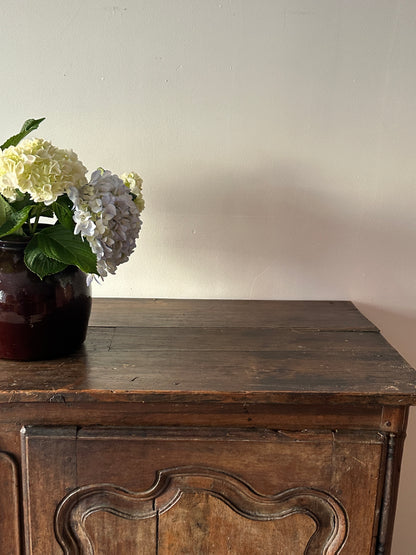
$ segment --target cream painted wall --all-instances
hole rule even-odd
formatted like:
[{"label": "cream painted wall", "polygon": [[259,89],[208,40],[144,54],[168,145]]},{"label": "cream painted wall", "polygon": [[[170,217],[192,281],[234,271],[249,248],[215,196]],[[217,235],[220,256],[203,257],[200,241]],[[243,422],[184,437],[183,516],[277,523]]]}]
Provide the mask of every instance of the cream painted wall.
[{"label": "cream painted wall", "polygon": [[[135,169],[143,175],[146,204],[141,240],[130,262],[119,269],[118,275],[93,288],[96,296],[352,299],[412,364],[416,365],[416,262],[415,252],[416,160],[414,153],[416,141],[416,2],[410,0],[39,0],[0,1],[1,96],[1,136],[10,136],[27,117],[48,117],[38,133],[61,147],[73,148],[91,170],[100,165],[118,172]],[[414,554],[416,517],[414,468],[416,460],[416,420],[413,412],[405,455],[393,555]]]}]

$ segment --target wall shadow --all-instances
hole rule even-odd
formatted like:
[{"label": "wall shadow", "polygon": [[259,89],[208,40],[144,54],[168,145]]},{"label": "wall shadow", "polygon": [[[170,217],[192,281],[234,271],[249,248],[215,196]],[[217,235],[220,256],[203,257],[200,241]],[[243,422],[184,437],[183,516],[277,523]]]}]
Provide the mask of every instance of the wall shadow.
[{"label": "wall shadow", "polygon": [[[260,298],[350,298],[371,300],[385,296],[394,283],[398,298],[416,298],[416,279],[412,278],[413,230],[405,225],[402,219],[380,208],[380,203],[361,201],[345,183],[336,188],[330,176],[315,168],[280,161],[258,170],[245,172],[228,170],[202,173],[194,180],[183,181],[180,194],[166,193],[155,200],[159,244],[151,247],[163,250],[164,265],[172,269],[172,279],[186,271],[186,277],[198,290],[198,284],[205,284],[208,272],[224,296]],[[183,283],[177,281],[177,291],[184,291]]]}]

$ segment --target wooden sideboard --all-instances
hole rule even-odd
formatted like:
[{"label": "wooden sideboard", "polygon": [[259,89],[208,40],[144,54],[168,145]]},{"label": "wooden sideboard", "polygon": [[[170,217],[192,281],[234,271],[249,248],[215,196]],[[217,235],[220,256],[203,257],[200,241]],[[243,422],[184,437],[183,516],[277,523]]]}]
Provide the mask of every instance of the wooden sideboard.
[{"label": "wooden sideboard", "polygon": [[0,361],[0,554],[5,555],[23,553],[41,555],[67,554],[248,555],[388,554],[390,549],[401,458],[409,405],[416,404],[416,373],[383,338],[378,331],[349,301],[260,301],[95,299],[86,345],[71,357],[39,362]]}]

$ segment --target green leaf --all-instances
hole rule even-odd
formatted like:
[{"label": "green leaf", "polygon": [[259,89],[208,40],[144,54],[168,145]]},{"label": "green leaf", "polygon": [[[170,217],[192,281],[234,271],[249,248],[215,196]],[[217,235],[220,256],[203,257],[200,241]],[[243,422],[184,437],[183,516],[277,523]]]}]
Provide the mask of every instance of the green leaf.
[{"label": "green leaf", "polygon": [[36,234],[28,244],[25,249],[24,256],[24,261],[29,270],[36,274],[42,279],[47,275],[55,274],[63,270],[67,267],[67,264],[58,261],[48,257],[41,251],[38,245],[38,240]]},{"label": "green leaf", "polygon": [[1,195],[0,196],[0,226],[4,226],[3,225],[14,211],[12,207],[6,199]]},{"label": "green leaf", "polygon": [[26,222],[33,207],[33,205],[29,205],[18,211],[13,211],[7,215],[7,219],[0,227],[0,238],[18,232]]},{"label": "green leaf", "polygon": [[[53,210],[51,206],[49,206],[43,208],[41,214],[42,217],[50,218],[54,218],[55,215]],[[51,223],[50,225],[52,225]]]},{"label": "green leaf", "polygon": [[87,273],[97,273],[97,264],[96,255],[92,253],[91,249],[88,243],[83,241],[79,235],[75,235],[72,231],[66,228],[61,223],[48,227],[36,234],[37,244],[42,253],[48,257],[68,265],[75,265],[83,271]]},{"label": "green leaf", "polygon": [[19,191],[16,191],[17,195],[17,196],[16,200],[11,203],[10,204],[15,211],[19,211],[20,210],[26,206],[30,205],[34,205],[35,203],[31,198],[29,194],[30,193],[24,193],[24,194]]},{"label": "green leaf", "polygon": [[73,217],[73,213],[72,209],[73,205],[69,199],[67,195],[60,195],[57,199],[51,206],[59,222],[66,228],[72,231],[74,230],[75,224]]},{"label": "green leaf", "polygon": [[0,149],[4,150],[10,146],[15,146],[25,137],[31,132],[39,127],[40,123],[44,121],[45,118],[41,118],[36,120],[34,119],[29,119],[25,121],[19,133],[11,137],[3,143],[0,147]]}]

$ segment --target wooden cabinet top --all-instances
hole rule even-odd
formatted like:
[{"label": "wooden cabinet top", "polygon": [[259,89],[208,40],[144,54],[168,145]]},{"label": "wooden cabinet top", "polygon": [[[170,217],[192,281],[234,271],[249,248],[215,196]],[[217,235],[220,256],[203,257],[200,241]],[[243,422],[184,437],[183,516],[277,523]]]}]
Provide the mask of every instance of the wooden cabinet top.
[{"label": "wooden cabinet top", "polygon": [[57,401],[90,403],[103,402],[235,403],[358,404],[374,404],[405,405],[416,404],[416,373],[381,335],[378,329],[359,312],[352,303],[344,301],[279,301],[95,299],[86,344],[72,356],[55,360],[32,362],[0,361],[0,403]]}]

